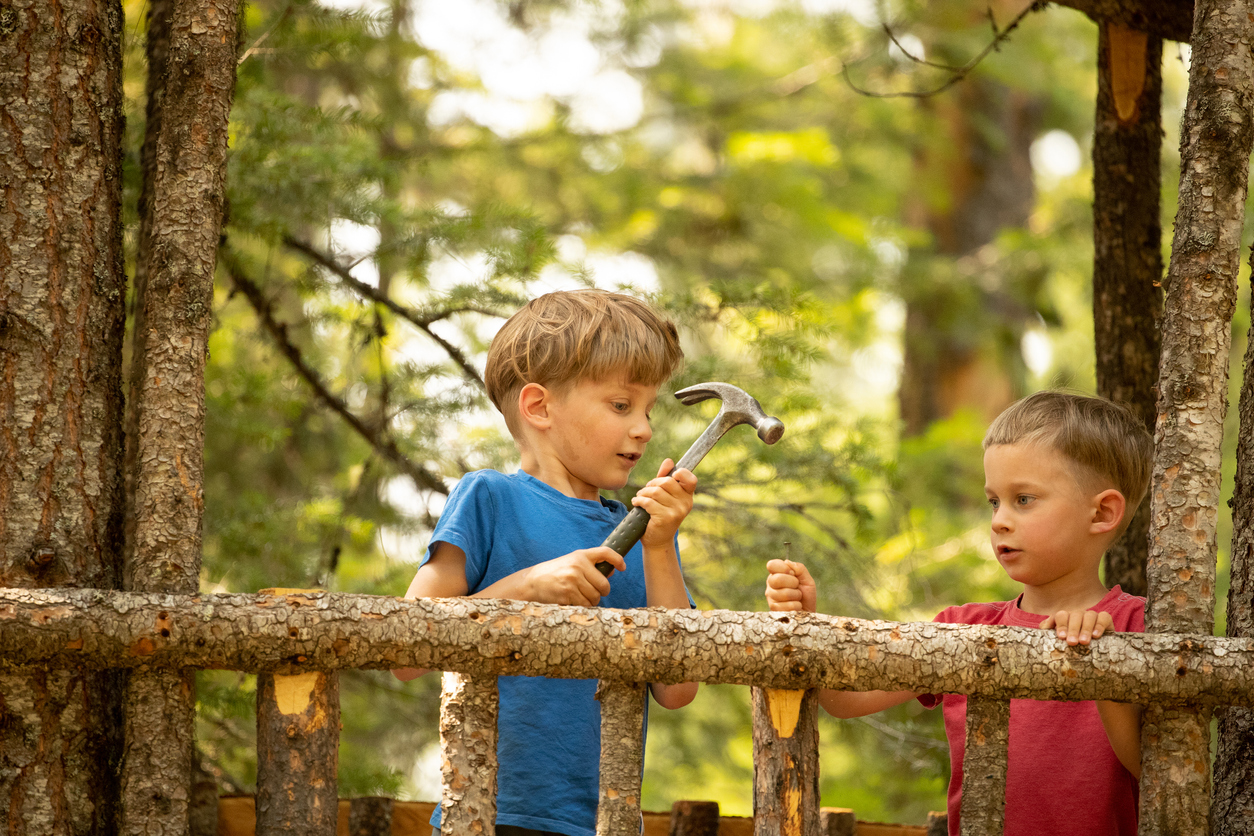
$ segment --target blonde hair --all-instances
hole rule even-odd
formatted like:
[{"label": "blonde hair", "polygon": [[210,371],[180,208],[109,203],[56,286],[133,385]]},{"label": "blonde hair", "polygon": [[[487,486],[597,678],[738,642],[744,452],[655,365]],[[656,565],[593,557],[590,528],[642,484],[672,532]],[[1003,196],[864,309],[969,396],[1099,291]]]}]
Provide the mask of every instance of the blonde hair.
[{"label": "blonde hair", "polygon": [[1087,475],[1110,481],[1126,500],[1126,509],[1119,533],[1124,530],[1148,490],[1154,455],[1154,442],[1143,421],[1125,406],[1105,399],[1055,391],[1043,391],[1015,402],[992,422],[983,441],[984,450],[996,445],[1034,443],[1045,444],[1085,470]]},{"label": "blonde hair", "polygon": [[660,385],[674,374],[683,358],[675,325],[638,298],[597,289],[548,293],[531,301],[511,317],[492,341],[486,362],[485,383],[489,397],[505,419],[513,436],[519,437],[517,402],[519,391],[530,382],[558,391],[578,382],[622,375],[632,384]]}]

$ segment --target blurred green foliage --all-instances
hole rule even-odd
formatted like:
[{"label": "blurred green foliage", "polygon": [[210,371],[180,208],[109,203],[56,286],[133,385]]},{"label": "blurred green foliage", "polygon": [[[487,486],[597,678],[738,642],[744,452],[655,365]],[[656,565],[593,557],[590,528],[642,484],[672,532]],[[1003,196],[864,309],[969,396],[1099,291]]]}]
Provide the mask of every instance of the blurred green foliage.
[{"label": "blurred green foliage", "polygon": [[[430,36],[430,16],[459,6],[432,0],[387,0],[339,10],[307,0],[258,0],[247,4],[231,135],[226,224],[207,377],[204,589],[247,591],[276,586],[403,595],[447,491],[469,469],[517,467],[516,453],[477,380],[494,329],[524,300],[555,287],[637,285],[680,324],[688,360],[672,387],[723,378],[756,395],[789,429],[774,448],[734,433],[701,465],[697,508],[681,532],[685,571],[698,606],[763,610],[764,561],[783,554],[808,563],[820,584],[820,610],[871,618],[926,620],[952,602],[1003,599],[1014,592],[987,551],[980,446],[985,416],[961,410],[913,439],[899,440],[894,405],[904,298],[926,301],[978,352],[1012,357],[1011,381],[1018,392],[1053,384],[1092,389],[1090,173],[1085,150],[1091,132],[1095,26],[1065,8],[1030,15],[972,74],[1039,103],[1041,129],[1075,137],[1079,169],[1038,175],[1031,219],[966,259],[937,256],[910,208],[950,201],[945,179],[917,162],[945,138],[933,101],[859,94],[933,88],[949,73],[907,58],[888,36],[940,63],[961,65],[990,41],[989,21],[967,1],[830,4],[823,14],[794,3],[652,0],[468,3],[511,49],[578,31],[598,52],[593,70],[635,83],[600,98],[627,113],[638,88],[640,115],[617,127],[588,127],[587,104],[568,91],[511,100],[449,41]],[[943,805],[949,767],[939,715],[910,704],[862,721],[822,720],[822,803],[855,808],[860,818],[917,822]],[[404,685],[382,672],[344,672],[340,793],[433,797],[438,683],[431,675]],[[750,813],[752,765],[747,688],[705,687],[690,708],[651,714],[644,805],[661,810],[678,798],[716,798],[727,813]],[[199,676],[199,746],[225,788],[248,790],[255,779],[252,677],[212,671]],[[134,207],[143,123],[144,2],[127,1],[128,207]],[[623,500],[700,432],[714,407],[681,408],[665,397],[655,413],[655,438]],[[298,374],[239,287],[241,279],[259,288],[308,371]],[[1047,337],[1053,357],[1035,371],[1023,362],[1020,341],[1029,329]],[[1183,98],[1182,73],[1168,50],[1167,126]],[[416,484],[380,448],[383,441],[435,480]],[[310,384],[314,381],[375,437],[354,430]],[[1165,145],[1165,218],[1175,189],[1171,139]]]}]

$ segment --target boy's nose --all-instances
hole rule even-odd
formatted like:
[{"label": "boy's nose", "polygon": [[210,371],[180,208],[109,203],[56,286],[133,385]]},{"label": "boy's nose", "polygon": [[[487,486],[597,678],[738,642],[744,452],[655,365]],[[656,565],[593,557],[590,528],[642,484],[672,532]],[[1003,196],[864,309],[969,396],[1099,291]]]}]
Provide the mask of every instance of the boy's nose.
[{"label": "boy's nose", "polygon": [[994,531],[1006,531],[1010,529],[1010,522],[1009,517],[1003,508],[998,508],[993,511],[991,524]]},{"label": "boy's nose", "polygon": [[636,423],[632,430],[632,437],[646,444],[651,439],[652,433],[652,429],[647,418],[645,418]]}]

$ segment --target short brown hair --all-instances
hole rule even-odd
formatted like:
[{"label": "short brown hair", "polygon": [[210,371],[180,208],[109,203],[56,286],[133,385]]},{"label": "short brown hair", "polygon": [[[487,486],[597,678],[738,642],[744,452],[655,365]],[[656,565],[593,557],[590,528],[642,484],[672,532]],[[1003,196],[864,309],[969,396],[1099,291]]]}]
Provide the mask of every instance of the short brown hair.
[{"label": "short brown hair", "polygon": [[1121,534],[1148,490],[1154,455],[1154,442],[1143,421],[1125,406],[1105,399],[1057,391],[1043,391],[1017,401],[999,415],[990,425],[983,442],[984,450],[996,445],[1030,443],[1045,444],[1099,478],[1108,479],[1124,495],[1127,505],[1120,530]]},{"label": "short brown hair", "polygon": [[672,376],[683,359],[676,326],[642,301],[624,294],[592,289],[550,293],[532,300],[509,319],[492,341],[486,364],[485,383],[489,397],[504,417],[511,432],[518,437],[517,395],[525,385],[533,382],[558,391],[572,384],[623,373],[630,383],[660,385]]}]

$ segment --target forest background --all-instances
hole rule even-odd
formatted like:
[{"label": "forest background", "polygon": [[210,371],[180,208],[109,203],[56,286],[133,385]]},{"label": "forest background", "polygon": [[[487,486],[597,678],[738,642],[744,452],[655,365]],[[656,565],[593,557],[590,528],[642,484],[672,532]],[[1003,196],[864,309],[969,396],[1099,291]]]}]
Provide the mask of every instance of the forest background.
[{"label": "forest background", "polygon": [[[952,602],[1005,599],[1012,592],[988,549],[979,444],[986,421],[1013,398],[1050,385],[1093,391],[1091,162],[1097,27],[1080,13],[1052,6],[1022,16],[1023,3],[787,1],[586,3],[401,0],[334,5],[272,0],[247,4],[230,134],[226,215],[206,372],[204,591],[316,586],[336,591],[402,595],[449,489],[469,469],[517,467],[515,452],[480,383],[485,348],[504,318],[527,298],[554,289],[593,285],[646,294],[679,321],[689,362],[672,388],[715,378],[743,386],[789,427],[773,449],[734,434],[701,465],[698,506],[681,535],[686,574],[697,606],[761,610],[765,560],[787,553],[815,570],[825,613],[924,621]],[[860,721],[821,720],[822,803],[855,808],[861,818],[915,822],[943,806],[949,766],[939,716],[912,704]],[[436,799],[438,682],[432,676],[404,685],[379,672],[343,671],[340,793]],[[663,810],[678,798],[714,799],[731,815],[752,812],[748,689],[707,685],[688,709],[651,712],[643,806]],[[198,673],[198,750],[224,790],[250,790],[255,779],[254,676]],[[126,3],[128,249],[134,254],[144,113],[144,1]],[[1163,230],[1171,230],[1189,47],[1168,42],[1163,49]],[[662,401],[655,413],[655,438],[623,499],[666,457],[683,452],[713,411]],[[1249,304],[1237,304],[1232,362],[1243,355]],[[1219,538],[1221,607],[1230,530],[1222,520]],[[960,69],[997,39],[997,46],[967,74]],[[1233,453],[1227,454],[1223,483],[1230,494]]]}]

